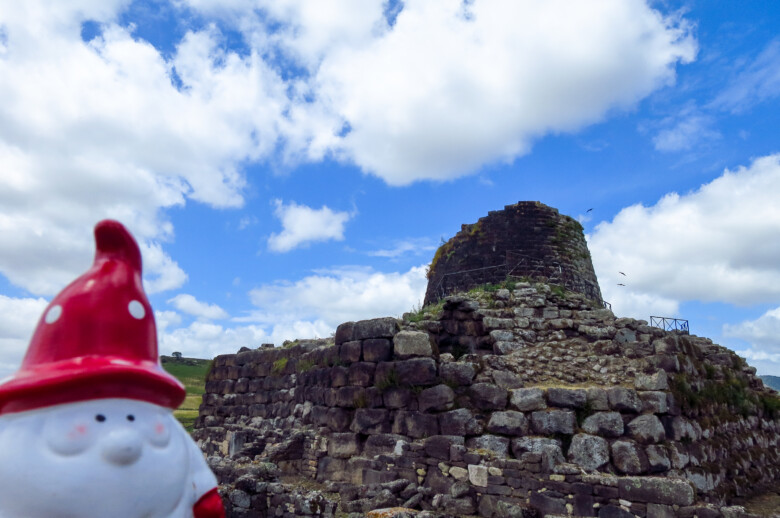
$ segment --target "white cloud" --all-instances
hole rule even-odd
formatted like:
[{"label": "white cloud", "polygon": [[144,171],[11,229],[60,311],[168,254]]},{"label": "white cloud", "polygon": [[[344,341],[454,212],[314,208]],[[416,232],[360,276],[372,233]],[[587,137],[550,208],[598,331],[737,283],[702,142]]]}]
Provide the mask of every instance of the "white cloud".
[{"label": "white cloud", "polygon": [[698,114],[690,114],[677,120],[673,126],[662,130],[653,138],[654,145],[657,150],[666,152],[681,151],[689,150],[703,141],[718,139],[722,137],[720,133],[711,129],[712,121],[711,117]]},{"label": "white cloud", "polygon": [[653,206],[634,205],[624,209],[610,222],[599,223],[588,240],[595,268],[606,300],[615,301],[618,307],[629,297],[644,305],[643,297],[647,297],[647,311],[656,308],[672,311],[676,309],[676,302],[689,300],[714,301],[743,305],[777,301],[780,295],[780,194],[780,154],[755,159],[750,166],[729,171],[695,191],[682,195],[670,193]]},{"label": "white cloud", "polygon": [[193,296],[189,294],[180,294],[166,301],[180,311],[194,316],[200,319],[209,320],[229,318],[227,312],[219,306],[215,304],[210,304],[199,301]]},{"label": "white cloud", "polygon": [[268,238],[268,245],[271,250],[277,252],[287,252],[298,247],[307,245],[312,242],[319,242],[331,240],[340,241],[344,239],[344,228],[346,223],[352,216],[346,212],[336,212],[325,206],[319,209],[313,209],[304,205],[299,205],[293,202],[286,205],[280,200],[274,200],[275,207],[274,214],[282,223],[282,232],[278,234],[274,233]]},{"label": "white cloud", "polygon": [[423,299],[427,283],[424,266],[420,266],[403,273],[380,273],[367,268],[345,268],[320,272],[294,282],[270,284],[251,290],[250,297],[257,309],[246,316],[233,320],[273,324],[288,322],[323,322],[331,332],[341,323],[347,321],[374,318],[382,316],[399,316],[410,310]]},{"label": "white cloud", "polygon": [[368,252],[369,256],[390,258],[392,259],[410,253],[417,255],[435,250],[437,247],[431,243],[429,239],[409,239],[395,242],[392,248],[375,250]]},{"label": "white cloud", "polygon": [[773,361],[780,362],[780,307],[766,312],[756,320],[751,320],[732,325],[728,324],[723,326],[723,335],[741,339],[746,341],[760,349],[767,356],[759,359],[772,359]]},{"label": "white cloud", "polygon": [[10,374],[17,368],[24,355],[37,323],[48,303],[44,298],[16,298],[0,295],[0,378]]},{"label": "white cloud", "polygon": [[739,113],[749,109],[757,104],[766,100],[780,96],[780,39],[775,39],[767,45],[765,49],[753,60],[748,62],[735,76],[727,88],[710,104],[714,107],[730,111],[734,113]]}]

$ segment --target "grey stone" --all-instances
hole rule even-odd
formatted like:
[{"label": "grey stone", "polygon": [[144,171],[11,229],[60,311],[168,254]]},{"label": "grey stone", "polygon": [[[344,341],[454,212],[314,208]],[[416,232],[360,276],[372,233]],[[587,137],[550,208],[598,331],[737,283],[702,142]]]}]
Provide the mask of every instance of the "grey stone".
[{"label": "grey stone", "polygon": [[535,491],[531,493],[530,501],[530,505],[534,508],[538,510],[540,516],[555,515],[567,515],[569,514],[566,508],[566,501],[561,497],[555,497],[542,492]]},{"label": "grey stone", "polygon": [[496,341],[493,346],[493,353],[497,355],[509,355],[525,347],[525,343],[517,341]]},{"label": "grey stone", "polygon": [[588,433],[598,435],[605,437],[620,437],[624,431],[624,422],[619,412],[598,412],[589,416],[583,421],[582,428]]},{"label": "grey stone", "polygon": [[433,353],[429,335],[427,333],[415,331],[400,331],[393,337],[394,351],[395,357],[401,360],[415,357],[430,357]]},{"label": "grey stone", "polygon": [[441,384],[421,391],[418,397],[418,407],[421,412],[425,412],[430,410],[437,411],[442,411],[451,409],[454,405],[455,395],[454,391],[447,385]]},{"label": "grey stone", "polygon": [[629,475],[637,475],[647,472],[649,466],[645,452],[643,448],[633,441],[624,439],[613,442],[611,446],[612,462],[615,467],[620,471]]},{"label": "grey stone", "polygon": [[615,505],[609,504],[610,505],[603,506],[599,508],[598,518],[636,518],[636,515],[619,507]]},{"label": "grey stone", "polygon": [[662,391],[645,391],[638,393],[643,405],[642,411],[658,414],[665,414],[668,410],[667,397],[667,393]]},{"label": "grey stone", "polygon": [[487,434],[470,438],[466,442],[467,449],[476,450],[490,450],[497,458],[506,458],[508,454],[510,442],[508,438]]},{"label": "grey stone", "polygon": [[413,385],[431,385],[435,383],[436,379],[436,362],[431,358],[414,358],[408,360],[395,362],[394,365],[398,379],[404,384]]},{"label": "grey stone", "polygon": [[564,434],[573,434],[576,423],[576,418],[574,412],[569,410],[551,410],[547,411],[536,411],[531,414],[531,425],[534,432],[541,435]]},{"label": "grey stone", "polygon": [[365,457],[372,458],[378,455],[389,455],[393,454],[399,441],[403,443],[407,441],[407,438],[396,434],[375,434],[368,437],[365,442],[363,454]]},{"label": "grey stone", "polygon": [[373,381],[376,364],[367,362],[355,362],[350,365],[348,369],[348,376],[349,384],[362,387],[367,387],[373,384]]},{"label": "grey stone", "polygon": [[389,413],[387,409],[358,408],[355,412],[353,421],[349,429],[356,433],[366,434],[385,433],[390,431],[390,423],[388,419]]},{"label": "grey stone", "polygon": [[578,465],[588,471],[596,470],[609,462],[609,446],[606,440],[598,436],[580,433],[573,436],[568,453],[568,457],[569,461]]},{"label": "grey stone", "polygon": [[627,426],[629,435],[638,442],[644,444],[657,443],[663,441],[666,435],[664,427],[658,417],[653,414],[643,414],[630,421]]},{"label": "grey stone", "polygon": [[635,388],[638,390],[659,391],[668,390],[668,381],[666,372],[664,370],[660,370],[651,375],[642,374],[642,373],[637,374],[635,381]]},{"label": "grey stone", "polygon": [[469,435],[477,435],[482,433],[483,427],[474,417],[470,410],[462,408],[440,414],[438,416],[441,433],[445,435],[458,435],[462,436]]},{"label": "grey stone", "polygon": [[631,501],[671,505],[689,506],[693,503],[695,495],[694,489],[689,482],[681,479],[658,477],[622,477],[618,483],[619,493],[621,498]]},{"label": "grey stone", "polygon": [[399,323],[397,319],[388,317],[359,321],[354,324],[353,331],[353,340],[362,340],[370,338],[392,338],[398,331],[399,327]]},{"label": "grey stone", "polygon": [[622,387],[611,387],[607,392],[610,406],[613,410],[639,413],[642,409],[642,403],[636,391],[635,390]]},{"label": "grey stone", "polygon": [[617,331],[615,335],[614,340],[618,345],[621,345],[637,341],[636,332],[626,328],[624,328]]},{"label": "grey stone", "polygon": [[344,363],[351,363],[360,361],[362,347],[360,341],[350,341],[344,343],[339,346],[339,356],[340,360]]},{"label": "grey stone", "polygon": [[469,464],[467,468],[468,470],[469,480],[474,486],[481,487],[487,487],[488,483],[488,470],[486,466]]},{"label": "grey stone", "polygon": [[482,410],[502,410],[506,408],[507,404],[507,390],[501,388],[489,383],[476,383],[470,386],[470,395],[474,406]]},{"label": "grey stone", "polygon": [[400,408],[409,408],[410,404],[414,397],[414,396],[410,389],[403,387],[392,387],[385,390],[382,395],[384,404],[387,408],[395,409]]},{"label": "grey stone", "polygon": [[424,446],[425,453],[429,456],[440,460],[449,461],[450,459],[450,449],[453,444],[464,445],[464,441],[463,437],[455,436],[435,435],[425,439]]},{"label": "grey stone", "polygon": [[541,454],[545,446],[557,446],[560,450],[560,442],[552,438],[540,437],[523,437],[512,440],[512,452],[515,457],[520,458],[522,454],[527,452],[537,454]]},{"label": "grey stone", "polygon": [[442,380],[455,386],[465,386],[470,385],[476,373],[476,369],[472,363],[463,362],[441,363],[439,369]]},{"label": "grey stone", "polygon": [[674,510],[672,506],[660,504],[652,503],[647,503],[647,518],[675,518]]},{"label": "grey stone", "polygon": [[360,442],[357,434],[351,433],[332,433],[328,439],[328,454],[330,457],[341,458],[349,458],[357,455],[360,451]]},{"label": "grey stone", "polygon": [[587,397],[585,389],[579,389],[559,388],[553,387],[547,389],[547,401],[550,406],[569,408],[581,408],[585,407]]},{"label": "grey stone", "polygon": [[353,340],[353,336],[354,322],[345,322],[338,326],[334,337],[335,345],[338,346],[345,342]]},{"label": "grey stone", "polygon": [[528,430],[528,422],[524,414],[519,411],[501,411],[493,412],[487,425],[487,430],[492,433],[496,433],[506,435],[518,436],[527,434]]},{"label": "grey stone", "polygon": [[669,452],[667,447],[662,445],[650,445],[646,447],[646,452],[648,460],[649,472],[656,473],[668,471],[671,467],[671,462],[669,456]]},{"label": "grey stone", "polygon": [[392,433],[407,435],[414,438],[421,438],[439,434],[439,430],[437,416],[418,412],[406,411],[397,411],[392,427]]},{"label": "grey stone", "polygon": [[494,370],[491,374],[496,385],[504,389],[514,389],[522,387],[523,383],[522,378],[515,373],[503,370]]},{"label": "grey stone", "polygon": [[588,407],[595,411],[602,411],[609,410],[609,405],[607,393],[604,389],[596,387],[591,387],[586,389]]},{"label": "grey stone", "polygon": [[363,351],[363,357],[364,361],[377,363],[384,361],[392,360],[393,348],[391,341],[385,338],[372,338],[364,340],[362,345]]},{"label": "grey stone", "polygon": [[518,389],[510,390],[510,406],[518,410],[523,412],[543,409],[547,407],[544,396],[544,391],[539,388],[520,388]]}]

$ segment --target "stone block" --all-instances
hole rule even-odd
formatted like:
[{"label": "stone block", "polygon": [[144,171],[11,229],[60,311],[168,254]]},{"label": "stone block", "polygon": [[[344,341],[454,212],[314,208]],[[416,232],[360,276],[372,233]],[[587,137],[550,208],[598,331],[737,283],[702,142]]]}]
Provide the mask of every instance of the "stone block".
[{"label": "stone block", "polygon": [[409,409],[410,405],[414,399],[414,395],[411,390],[405,387],[392,387],[384,390],[383,397],[384,405],[388,408],[394,409],[399,408]]},{"label": "stone block", "polygon": [[450,461],[450,450],[452,445],[464,445],[464,438],[461,436],[454,436],[436,435],[426,438],[424,444],[424,452],[430,457],[445,461]]},{"label": "stone block", "polygon": [[356,433],[332,433],[328,439],[328,454],[330,457],[346,459],[358,455],[360,452],[360,440]]},{"label": "stone block", "polygon": [[548,405],[557,407],[572,408],[585,408],[587,397],[585,389],[575,389],[551,387],[547,389],[547,393],[546,393]]},{"label": "stone block", "polygon": [[429,357],[433,355],[433,350],[429,336],[427,333],[415,331],[399,331],[393,338],[394,354],[396,358],[401,360],[418,357]]},{"label": "stone block", "polygon": [[[545,446],[555,446],[560,448],[561,444],[558,440],[545,437],[520,437],[512,440],[512,452],[515,457],[525,462],[539,462],[541,453]],[[525,454],[534,454],[530,456]]]},{"label": "stone block", "polygon": [[399,323],[397,319],[388,317],[360,321],[354,323],[353,340],[362,340],[372,338],[391,338],[399,331]]},{"label": "stone block", "polygon": [[380,362],[392,360],[393,348],[392,343],[389,339],[383,338],[371,338],[363,341],[362,347],[363,357],[364,361],[377,363]]},{"label": "stone block", "polygon": [[339,346],[339,357],[342,363],[351,363],[360,361],[362,348],[360,341],[348,341],[350,342],[345,342]]},{"label": "stone block", "polygon": [[439,429],[437,416],[418,412],[401,410],[397,412],[392,427],[392,432],[396,434],[402,434],[410,437],[417,438],[427,437],[439,434]]},{"label": "stone block", "polygon": [[407,385],[433,385],[436,381],[437,375],[436,362],[431,358],[415,358],[407,360],[394,362],[394,366],[398,380]]},{"label": "stone block", "polygon": [[418,396],[418,407],[420,412],[433,411],[443,411],[451,409],[454,405],[455,395],[454,391],[449,386],[442,384],[422,390]]},{"label": "stone block", "polygon": [[470,438],[466,442],[466,447],[471,450],[488,450],[496,457],[501,458],[505,458],[508,456],[510,441],[508,438],[487,434]]},{"label": "stone block", "polygon": [[357,362],[351,364],[348,368],[348,381],[350,385],[365,387],[372,385],[374,380],[374,374],[376,367],[376,363],[364,362]]},{"label": "stone block", "polygon": [[476,373],[476,369],[472,363],[464,362],[454,362],[450,363],[442,363],[439,367],[441,377],[443,381],[455,386],[466,386],[470,385]]},{"label": "stone block", "polygon": [[368,437],[365,442],[363,454],[365,457],[372,458],[378,455],[393,455],[407,443],[407,438],[396,434],[376,434]]},{"label": "stone block", "polygon": [[576,417],[573,411],[567,410],[551,410],[547,411],[536,411],[531,414],[531,427],[534,432],[541,435],[566,434],[573,435],[576,424]]},{"label": "stone block", "polygon": [[353,336],[354,322],[347,322],[340,324],[337,328],[334,339],[336,346],[343,344],[344,342],[353,341]]},{"label": "stone block", "polygon": [[535,492],[531,492],[530,505],[538,511],[540,516],[555,515],[568,515],[569,513],[566,508],[566,502],[562,496],[557,497],[547,494],[550,492]]},{"label": "stone block", "polygon": [[389,411],[386,409],[358,408],[355,412],[353,420],[350,426],[350,430],[356,433],[369,434],[386,433],[390,431]]},{"label": "stone block", "polygon": [[639,413],[642,409],[642,403],[636,391],[635,390],[622,387],[613,387],[607,390],[610,407],[614,410],[622,412],[628,412]]},{"label": "stone block", "polygon": [[471,484],[477,487],[487,487],[488,483],[488,470],[486,466],[469,464],[467,468],[468,470],[468,477]]},{"label": "stone block", "polygon": [[523,349],[527,345],[523,342],[517,341],[496,341],[493,346],[493,353],[496,355],[509,355],[519,350]]},{"label": "stone block", "polygon": [[611,447],[612,461],[613,465],[621,472],[630,475],[638,475],[647,472],[649,466],[646,454],[643,448],[633,441],[625,439],[621,439],[612,443]]},{"label": "stone block", "polygon": [[331,429],[335,431],[346,431],[349,427],[352,421],[352,411],[342,408],[330,408],[327,413],[327,419],[325,424]]},{"label": "stone block", "polygon": [[438,419],[441,433],[445,435],[458,435],[462,436],[469,435],[477,435],[483,433],[483,427],[481,423],[475,419],[471,411],[464,408],[462,408],[439,414]]},{"label": "stone block", "polygon": [[502,410],[506,408],[508,391],[493,384],[487,383],[476,383],[470,386],[469,394],[473,405],[481,410]]},{"label": "stone block", "polygon": [[667,397],[667,393],[662,391],[645,391],[638,393],[643,405],[642,411],[657,414],[665,414],[668,410]]},{"label": "stone block", "polygon": [[688,481],[682,479],[659,477],[622,477],[618,483],[620,498],[631,501],[670,505],[688,506],[693,504],[695,495],[694,489]]},{"label": "stone block", "polygon": [[521,377],[512,372],[501,370],[494,370],[491,374],[495,384],[501,388],[509,390],[523,387],[523,381]]},{"label": "stone block", "polygon": [[669,450],[666,446],[660,445],[650,445],[645,448],[648,460],[649,471],[652,473],[660,473],[668,471],[671,467],[671,463],[669,454]]},{"label": "stone block", "polygon": [[609,462],[609,446],[606,440],[599,436],[580,433],[575,435],[572,439],[568,453],[568,457],[569,461],[580,466],[587,471],[595,471]]},{"label": "stone block", "polygon": [[598,412],[587,417],[584,421],[582,427],[584,431],[590,434],[599,435],[605,437],[620,437],[624,431],[624,423],[620,412]]},{"label": "stone block", "polygon": [[493,412],[487,425],[487,432],[505,435],[519,436],[527,434],[528,430],[528,421],[522,412],[514,411],[501,411]]},{"label": "stone block", "polygon": [[651,375],[638,373],[635,379],[635,387],[637,390],[658,391],[663,391],[668,389],[668,380],[666,372],[664,370],[660,370]]},{"label": "stone block", "polygon": [[510,397],[509,403],[511,407],[523,412],[543,409],[547,407],[544,395],[544,391],[540,388],[517,388],[509,391]]},{"label": "stone block", "polygon": [[665,430],[661,422],[655,414],[643,414],[630,421],[627,426],[628,432],[631,438],[642,444],[658,443],[664,440],[666,436]]}]

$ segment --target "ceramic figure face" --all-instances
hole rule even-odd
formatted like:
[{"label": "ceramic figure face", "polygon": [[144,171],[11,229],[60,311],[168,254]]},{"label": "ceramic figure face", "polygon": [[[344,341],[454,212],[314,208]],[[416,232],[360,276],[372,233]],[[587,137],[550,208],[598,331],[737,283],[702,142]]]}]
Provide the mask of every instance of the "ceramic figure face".
[{"label": "ceramic figure face", "polygon": [[126,399],[98,399],[43,408],[0,416],[0,518],[166,518],[180,515],[179,509],[189,509],[193,502],[185,502],[192,485],[189,476],[188,436],[169,410],[150,403]]}]

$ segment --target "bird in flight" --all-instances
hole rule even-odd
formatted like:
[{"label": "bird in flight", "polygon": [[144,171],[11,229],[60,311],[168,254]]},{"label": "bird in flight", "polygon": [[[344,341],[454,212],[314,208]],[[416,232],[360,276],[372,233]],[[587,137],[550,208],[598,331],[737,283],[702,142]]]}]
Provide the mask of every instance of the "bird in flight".
[{"label": "bird in flight", "polygon": [[588,208],[590,209],[587,209],[586,213],[589,212],[590,212],[594,209],[592,208]]},{"label": "bird in flight", "polygon": [[623,272],[621,271],[617,272],[624,276],[625,276],[627,275]]},{"label": "bird in flight", "polygon": [[616,284],[619,286],[625,286],[625,284],[621,283]]}]

